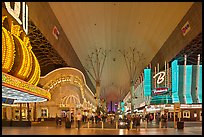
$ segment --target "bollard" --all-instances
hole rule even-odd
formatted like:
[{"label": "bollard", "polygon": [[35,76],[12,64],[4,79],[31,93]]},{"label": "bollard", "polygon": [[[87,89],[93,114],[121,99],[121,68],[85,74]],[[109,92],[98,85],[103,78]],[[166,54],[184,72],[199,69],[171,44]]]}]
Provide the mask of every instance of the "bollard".
[{"label": "bollard", "polygon": [[147,120],[145,123],[145,130],[147,130]]},{"label": "bollard", "polygon": [[104,128],[103,121],[102,122],[102,130]]},{"label": "bollard", "polygon": [[133,125],[131,120],[130,125],[130,129],[132,129],[132,125]]},{"label": "bollard", "polygon": [[88,122],[88,129],[89,127],[89,120]]},{"label": "bollard", "polygon": [[175,121],[174,126],[175,130],[177,127],[177,123]]},{"label": "bollard", "polygon": [[118,121],[116,121],[116,129],[118,129]]}]

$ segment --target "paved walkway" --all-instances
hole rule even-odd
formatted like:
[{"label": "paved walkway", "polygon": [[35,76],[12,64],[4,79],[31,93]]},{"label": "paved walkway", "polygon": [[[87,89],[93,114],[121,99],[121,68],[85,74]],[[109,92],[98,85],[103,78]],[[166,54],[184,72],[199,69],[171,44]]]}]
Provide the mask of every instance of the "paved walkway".
[{"label": "paved walkway", "polygon": [[147,129],[143,128],[139,131],[137,131],[134,129],[129,130],[129,131],[126,129],[110,129],[90,128],[82,128],[78,130],[77,128],[72,128],[68,129],[63,126],[55,127],[40,127],[35,126],[31,127],[2,127],[2,135],[202,135],[202,127],[185,127],[184,129],[180,130],[172,128],[149,128]]},{"label": "paved walkway", "polygon": [[148,128],[146,129],[143,122],[142,124],[141,122],[141,127],[140,131],[136,131],[136,129],[134,128],[129,130],[125,129],[115,129],[115,123],[111,125],[111,124],[106,123],[105,122],[103,130],[101,127],[101,122],[97,124],[90,124],[89,129],[87,123],[83,123],[79,131],[78,129],[77,129],[75,124],[73,124],[71,128],[65,128],[65,124],[66,123],[62,122],[62,126],[56,126],[56,125],[55,121],[44,121],[40,122],[32,122],[32,126],[30,127],[2,127],[2,135],[202,135],[202,122],[184,122],[184,129],[177,129],[173,128],[173,122],[168,122],[168,128],[158,128],[158,126],[155,122],[151,123],[148,123]]},{"label": "paved walkway", "polygon": [[[32,126],[37,126],[37,127],[41,126],[56,127],[56,125],[55,121],[43,121],[41,122],[32,122]],[[184,122],[184,127],[202,127],[202,122]],[[111,124],[106,122],[105,124],[104,122],[104,128],[106,128],[115,129],[116,127],[115,121],[113,124]],[[147,126],[147,128],[159,128],[159,124],[158,126],[153,120],[153,122],[149,122]],[[96,123],[92,124],[90,122],[89,127],[92,128],[102,128],[102,124],[100,121],[98,124],[94,124]],[[168,124],[168,128],[174,128],[174,123],[171,121],[169,121]],[[86,123],[82,123],[82,127],[84,128],[88,128],[88,126],[87,121]],[[145,122],[141,122],[141,128],[145,128],[145,124],[146,124]],[[72,123],[72,128],[75,128],[76,126],[75,122],[73,125]],[[62,125],[64,128],[65,124],[64,121],[62,121]]]}]

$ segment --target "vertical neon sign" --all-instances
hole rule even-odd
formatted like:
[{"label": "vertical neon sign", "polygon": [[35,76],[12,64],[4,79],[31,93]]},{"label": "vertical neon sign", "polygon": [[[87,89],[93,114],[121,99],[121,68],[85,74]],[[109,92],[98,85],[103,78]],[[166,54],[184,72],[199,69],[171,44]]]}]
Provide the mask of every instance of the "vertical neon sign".
[{"label": "vertical neon sign", "polygon": [[144,69],[144,96],[151,96],[151,69]]},{"label": "vertical neon sign", "polygon": [[172,67],[171,71],[172,77],[172,103],[179,102],[178,91],[178,86],[179,72],[178,64],[178,60],[174,60],[171,64],[171,69]]}]

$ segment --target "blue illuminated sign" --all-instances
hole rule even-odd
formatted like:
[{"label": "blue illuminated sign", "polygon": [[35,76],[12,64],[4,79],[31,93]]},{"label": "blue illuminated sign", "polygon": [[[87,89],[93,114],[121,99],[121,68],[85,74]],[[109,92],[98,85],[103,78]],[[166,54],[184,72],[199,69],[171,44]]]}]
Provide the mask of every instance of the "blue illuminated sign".
[{"label": "blue illuminated sign", "polygon": [[151,96],[151,69],[144,69],[144,96]]},{"label": "blue illuminated sign", "polygon": [[171,71],[172,77],[171,76],[172,80],[172,87],[171,85],[172,89],[172,101],[173,103],[178,102],[179,102],[178,91],[178,85],[179,75],[179,71],[178,60],[174,60],[171,64],[172,72]]},{"label": "blue illuminated sign", "polygon": [[191,90],[192,76],[192,65],[186,65],[186,104],[192,104]]},{"label": "blue illuminated sign", "polygon": [[198,88],[198,95],[199,103],[202,103],[202,65],[199,66],[200,68],[199,72],[200,70],[199,75]]}]

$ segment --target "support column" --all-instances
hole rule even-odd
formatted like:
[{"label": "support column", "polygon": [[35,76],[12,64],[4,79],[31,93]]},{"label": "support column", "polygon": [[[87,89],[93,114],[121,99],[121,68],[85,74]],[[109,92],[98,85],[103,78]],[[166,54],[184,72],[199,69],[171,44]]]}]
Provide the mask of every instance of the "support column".
[{"label": "support column", "polygon": [[[155,78],[154,80],[154,88],[156,88],[157,87],[156,80]],[[154,71],[154,75],[156,75],[156,67],[155,65]]]},{"label": "support column", "polygon": [[30,116],[29,107],[29,103],[27,103],[27,120],[30,121]]},{"label": "support column", "polygon": [[6,109],[6,116],[8,120],[11,120],[12,118],[12,107],[11,106],[7,106]]},{"label": "support column", "polygon": [[134,80],[132,80],[131,83],[131,90],[130,88],[131,96],[131,114],[133,114],[134,108],[133,100],[134,86]]},{"label": "support column", "polygon": [[19,121],[22,121],[22,103],[20,103],[20,116]]},{"label": "support column", "polygon": [[3,111],[2,109],[3,113],[2,116],[3,114],[2,118],[4,119],[7,119],[6,108],[7,107],[2,107]]},{"label": "support column", "polygon": [[34,111],[33,118],[35,122],[36,120],[36,108],[37,110],[36,106],[36,102],[34,102]]},{"label": "support column", "polygon": [[96,81],[96,108],[101,106],[99,106],[100,94],[100,82],[98,81]]}]

